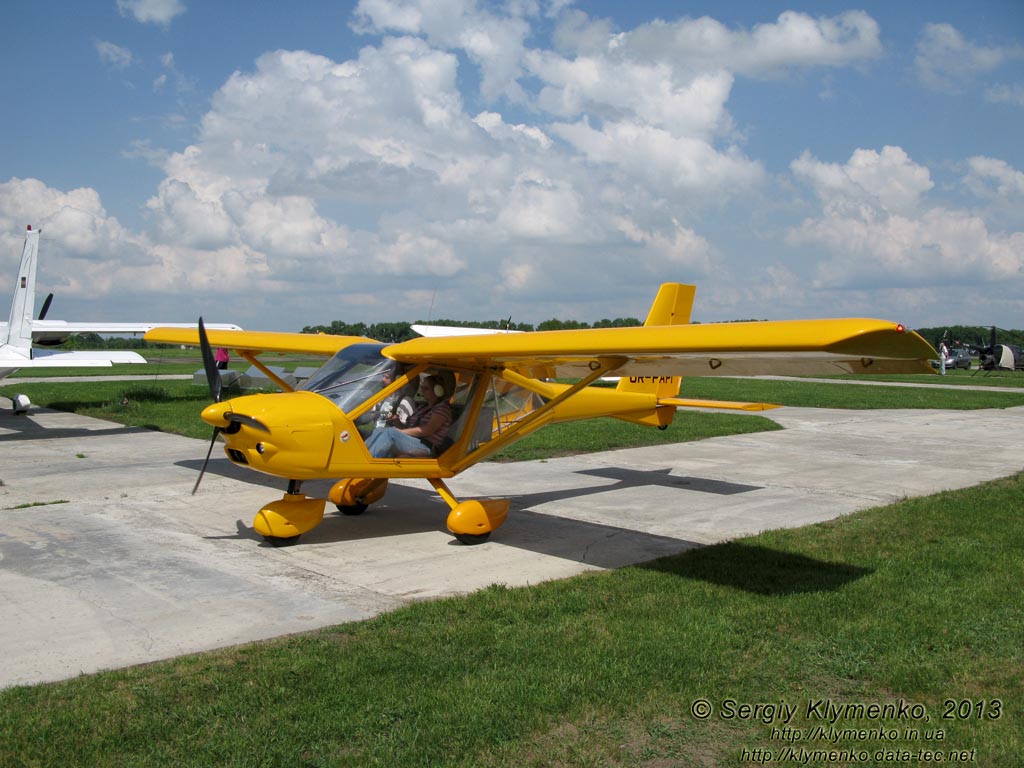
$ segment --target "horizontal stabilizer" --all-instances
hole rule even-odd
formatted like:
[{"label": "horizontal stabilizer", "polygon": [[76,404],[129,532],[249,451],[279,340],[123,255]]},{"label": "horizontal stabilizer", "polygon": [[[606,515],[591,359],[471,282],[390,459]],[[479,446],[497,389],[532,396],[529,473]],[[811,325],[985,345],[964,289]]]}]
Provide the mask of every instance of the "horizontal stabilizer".
[{"label": "horizontal stabilizer", "polygon": [[723,409],[729,410],[762,411],[781,407],[774,404],[765,403],[695,399],[665,398],[658,401],[659,406],[667,405],[677,407]]}]

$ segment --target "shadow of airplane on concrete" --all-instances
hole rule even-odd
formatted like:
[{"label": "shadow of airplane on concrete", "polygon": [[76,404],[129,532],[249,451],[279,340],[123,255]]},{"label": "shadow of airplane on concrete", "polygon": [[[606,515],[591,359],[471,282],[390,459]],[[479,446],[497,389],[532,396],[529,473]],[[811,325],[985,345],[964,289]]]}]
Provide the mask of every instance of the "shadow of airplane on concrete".
[{"label": "shadow of airplane on concrete", "polygon": [[[571,473],[615,482],[505,496],[511,500],[510,520],[491,538],[491,542],[609,570],[631,565],[763,595],[779,595],[833,590],[871,573],[870,569],[818,560],[745,542],[729,542],[708,546],[689,540],[652,534],[629,528],[562,517],[555,511],[535,512],[534,507],[609,492],[652,486],[726,496],[758,490],[762,487],[696,477],[672,475],[670,468],[647,470],[618,467],[600,467]],[[362,515],[351,517],[334,511],[329,503],[322,524],[300,537],[296,544],[321,544],[446,531],[447,505],[430,489],[392,483],[386,496]],[[224,460],[210,463],[207,472],[281,490],[280,479],[257,474]],[[233,534],[215,538],[250,539],[266,547],[273,547],[240,519]],[[325,495],[331,481],[309,481],[302,488],[312,495]],[[202,460],[179,463],[199,470]],[[449,546],[464,546],[452,539]]]},{"label": "shadow of airplane on concrete", "polygon": [[586,470],[578,470],[572,474],[614,480],[615,484],[604,484],[587,487],[553,491],[545,491],[509,496],[514,509],[522,509],[563,499],[574,498],[585,495],[642,487],[661,487],[719,495],[732,495],[761,489],[761,486],[747,485],[694,477],[673,475],[670,468],[643,470],[618,467],[604,467]]},{"label": "shadow of airplane on concrete", "polygon": [[[763,487],[695,477],[672,475],[671,468],[644,470],[616,467],[607,467],[576,471],[571,474],[614,480],[613,484],[604,483],[580,487],[520,494],[504,494],[499,497],[510,499],[512,512],[521,512],[535,506],[589,495],[640,487],[662,487],[720,495],[730,495],[759,490]],[[285,483],[279,478],[254,472],[224,459],[211,459],[206,474],[214,475],[274,489],[283,492]],[[333,481],[304,481],[302,491],[312,496],[325,495]],[[390,506],[401,506],[392,502],[398,489],[406,487],[391,483],[384,501],[376,504],[370,510]],[[176,462],[176,466],[193,468],[198,472],[204,463],[201,458]],[[433,492],[424,490],[426,496],[439,499]],[[440,507],[447,514],[447,507],[441,503]]]},{"label": "shadow of airplane on concrete", "polygon": [[33,413],[22,415],[15,415],[10,412],[0,413],[0,431],[0,442],[13,442],[31,440],[79,437],[93,437],[117,434],[134,434],[153,431],[150,427],[132,427],[110,423],[109,427],[94,429],[75,427],[48,426],[40,423],[33,418],[33,414],[59,414],[60,412],[33,408]]}]

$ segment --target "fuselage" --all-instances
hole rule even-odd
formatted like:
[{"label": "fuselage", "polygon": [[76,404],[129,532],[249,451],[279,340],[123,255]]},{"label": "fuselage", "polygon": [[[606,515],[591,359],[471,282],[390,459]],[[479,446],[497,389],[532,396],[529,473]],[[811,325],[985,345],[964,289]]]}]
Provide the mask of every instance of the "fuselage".
[{"label": "fuselage", "polygon": [[669,423],[673,409],[659,409],[654,394],[621,392],[603,387],[587,387],[560,400],[574,385],[530,379],[507,371],[452,370],[456,386],[450,402],[453,417],[448,446],[430,458],[372,458],[365,442],[376,427],[381,403],[414,383],[426,366],[404,368],[379,354],[384,345],[358,344],[341,351],[310,378],[300,391],[243,396],[205,408],[201,418],[223,431],[226,455],[235,463],[268,474],[295,480],[347,477],[450,477],[546,424],[600,416],[615,416],[658,426]]}]

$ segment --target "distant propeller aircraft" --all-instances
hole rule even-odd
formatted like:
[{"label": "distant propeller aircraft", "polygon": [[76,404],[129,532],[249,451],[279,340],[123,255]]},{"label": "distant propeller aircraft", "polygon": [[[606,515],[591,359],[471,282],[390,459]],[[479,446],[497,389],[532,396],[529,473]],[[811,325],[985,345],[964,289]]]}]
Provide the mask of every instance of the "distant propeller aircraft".
[{"label": "distant propeller aircraft", "polygon": [[[385,494],[389,478],[425,478],[450,508],[446,526],[463,544],[481,543],[507,519],[509,500],[457,500],[445,481],[547,424],[606,416],[664,429],[671,423],[679,407],[762,409],[767,405],[678,398],[682,376],[745,376],[762,374],[933,373],[928,362],[936,353],[922,337],[895,323],[865,318],[688,325],[696,287],[669,283],[661,286],[643,327],[426,337],[386,345],[366,338],[287,333],[212,331],[157,328],[144,335],[147,341],[201,346],[214,402],[200,414],[214,429],[206,462],[218,437],[223,437],[225,454],[233,463],[287,480],[287,492],[258,511],[253,528],[270,542],[292,541],[321,522],[327,500],[303,495],[301,482],[312,479],[338,479],[327,496],[343,514],[359,514]],[[390,401],[415,384],[421,375],[430,375],[428,401],[448,403],[451,420],[446,439],[424,456],[373,457],[366,443],[376,444],[378,416]],[[213,358],[212,346],[231,348],[266,374],[285,391],[223,400]],[[330,358],[297,389],[281,379],[258,358],[262,353],[297,353]],[[621,377],[616,387],[589,386],[608,374]]]},{"label": "distant propeller aircraft", "polygon": [[1024,369],[1024,354],[1019,346],[1004,344],[998,344],[996,340],[997,327],[991,326],[989,345],[979,351],[979,371],[983,370],[989,372],[997,370],[1019,371]]},{"label": "distant propeller aircraft", "polygon": [[[63,351],[38,349],[36,345],[56,346],[75,333],[118,334],[142,333],[158,326],[169,327],[169,324],[156,322],[135,323],[70,322],[45,319],[53,299],[52,292],[45,299],[37,320],[33,319],[37,262],[41,229],[33,229],[29,224],[25,238],[22,257],[13,295],[9,322],[0,324],[0,380],[23,368],[88,367],[109,367],[114,363],[146,364],[145,358],[132,351]],[[17,394],[12,399],[15,411],[21,414],[32,405],[24,394]],[[215,327],[227,330],[241,330],[236,324],[220,324]],[[182,328],[196,328],[195,324],[174,324]]]}]

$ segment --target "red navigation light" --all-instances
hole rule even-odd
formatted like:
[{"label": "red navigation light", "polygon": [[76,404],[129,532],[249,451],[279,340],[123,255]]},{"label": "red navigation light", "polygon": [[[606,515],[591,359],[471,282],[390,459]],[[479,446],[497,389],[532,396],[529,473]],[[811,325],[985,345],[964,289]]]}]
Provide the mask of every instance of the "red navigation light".
[{"label": "red navigation light", "polygon": [[27,230],[30,231],[32,230],[32,226],[31,225],[27,225]]},{"label": "red navigation light", "polygon": [[904,325],[902,324],[897,324],[896,327],[896,332],[899,333],[904,333],[906,329]]}]

